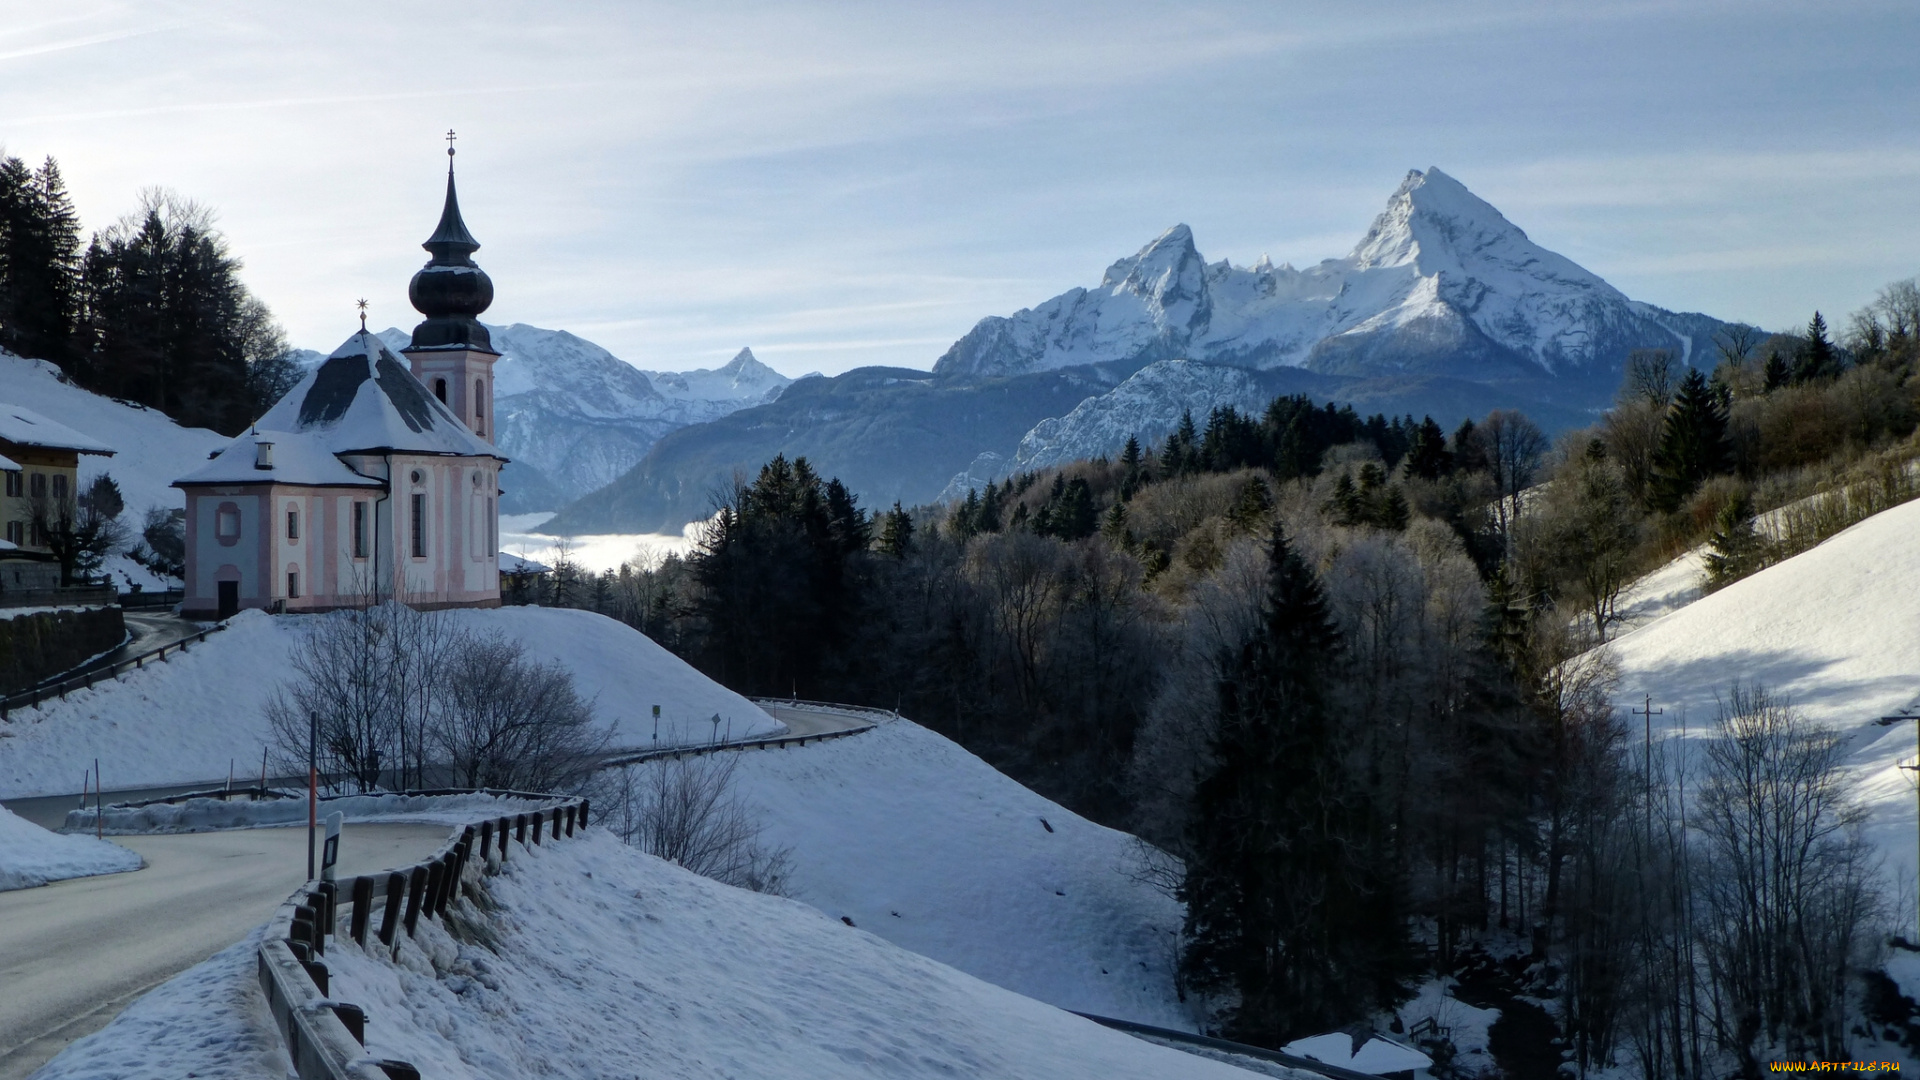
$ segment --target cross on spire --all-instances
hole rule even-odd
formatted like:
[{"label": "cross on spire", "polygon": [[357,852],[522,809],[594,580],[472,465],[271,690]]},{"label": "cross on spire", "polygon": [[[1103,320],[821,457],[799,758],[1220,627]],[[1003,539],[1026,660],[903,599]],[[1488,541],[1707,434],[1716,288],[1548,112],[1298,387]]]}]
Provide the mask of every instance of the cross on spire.
[{"label": "cross on spire", "polygon": [[362,331],[365,332],[367,328],[366,324],[368,303],[366,299],[362,298],[357,301],[357,306],[359,310],[359,315],[362,325]]},{"label": "cross on spire", "polygon": [[447,152],[450,159],[454,156],[455,152],[454,143],[456,136],[454,129],[449,129],[445,137],[448,144],[448,148]]}]

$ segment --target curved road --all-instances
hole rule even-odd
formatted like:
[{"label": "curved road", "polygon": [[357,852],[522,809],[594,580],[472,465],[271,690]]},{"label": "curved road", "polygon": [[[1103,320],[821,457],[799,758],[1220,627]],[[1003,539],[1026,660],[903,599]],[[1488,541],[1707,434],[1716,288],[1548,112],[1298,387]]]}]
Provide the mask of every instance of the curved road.
[{"label": "curved road", "polygon": [[[118,837],[113,840],[143,855],[149,866],[141,871],[60,882],[42,888],[0,893],[0,1080],[21,1080],[76,1039],[103,1026],[135,997],[240,939],[265,920],[305,880],[306,836],[303,828],[270,828],[180,835]],[[345,878],[409,863],[433,852],[449,835],[445,825],[348,824],[343,831],[338,877]],[[887,715],[764,700],[755,702],[796,736],[811,736],[868,727]],[[7,801],[9,809],[48,828],[59,828],[77,795]],[[114,794],[119,801],[173,792],[160,790]],[[729,749],[730,743],[688,748],[697,753]]]},{"label": "curved road", "polygon": [[[304,828],[270,828],[180,835],[119,837],[115,841],[143,855],[149,866],[141,871],[58,882],[44,887],[0,893],[0,1080],[21,1080],[75,1039],[100,1028],[136,996],[239,940],[264,921],[305,879],[307,840]],[[339,876],[343,878],[409,863],[434,852],[450,833],[446,825],[347,824],[341,839]]]},{"label": "curved road", "polygon": [[47,678],[18,692],[23,693],[60,682],[88,672],[104,668],[175,643],[199,633],[204,627],[202,623],[192,622],[167,612],[130,611],[123,614],[128,637],[121,645],[98,657]]}]

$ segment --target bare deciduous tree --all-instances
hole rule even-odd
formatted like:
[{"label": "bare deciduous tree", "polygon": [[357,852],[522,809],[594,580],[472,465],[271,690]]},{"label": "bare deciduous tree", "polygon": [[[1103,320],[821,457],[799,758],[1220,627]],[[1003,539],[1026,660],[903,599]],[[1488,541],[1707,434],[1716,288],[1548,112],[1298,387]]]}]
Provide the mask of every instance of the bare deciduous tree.
[{"label": "bare deciduous tree", "polygon": [[610,825],[627,843],[709,878],[754,891],[784,895],[792,868],[788,849],[767,847],[760,842],[763,828],[756,812],[739,797],[733,785],[739,759],[731,753],[658,760],[626,770],[613,797]]},{"label": "bare deciduous tree", "polygon": [[1878,865],[1860,831],[1865,812],[1847,796],[1842,737],[1809,724],[1791,704],[1760,686],[1733,686],[1721,706],[1716,739],[1705,745],[1705,775],[1697,819],[1709,850],[1701,916],[1704,948],[1719,1006],[1714,1011],[1720,1042],[1736,1055],[1742,1076],[1757,1077],[1770,1057],[1836,1060],[1846,1057],[1847,980],[1873,943],[1873,925],[1884,909]]},{"label": "bare deciduous tree", "polygon": [[575,791],[596,766],[606,746],[607,733],[594,733],[592,705],[578,695],[570,673],[558,663],[532,661],[521,644],[496,636],[459,635],[453,639],[447,671],[437,685],[442,704],[433,711],[425,731],[433,748],[461,786],[543,791]]}]

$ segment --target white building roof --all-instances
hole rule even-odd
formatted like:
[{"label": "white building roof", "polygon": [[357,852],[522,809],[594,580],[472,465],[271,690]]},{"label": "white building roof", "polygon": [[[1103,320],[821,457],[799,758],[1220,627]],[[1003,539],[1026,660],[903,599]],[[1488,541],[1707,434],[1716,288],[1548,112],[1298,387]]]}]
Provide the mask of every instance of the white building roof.
[{"label": "white building roof", "polygon": [[359,330],[260,418],[256,426],[261,430],[309,435],[332,454],[397,452],[505,458],[495,447],[476,436],[414,377],[409,370],[373,333]]},{"label": "white building roof", "polygon": [[[82,453],[110,456],[115,453],[113,449],[73,429],[20,406],[0,401],[0,440],[23,446],[73,450]],[[18,470],[18,465],[12,465],[13,470]]]},{"label": "white building roof", "polygon": [[22,471],[22,467],[16,463],[0,454],[0,471]]},{"label": "white building roof", "polygon": [[[215,455],[208,464],[174,482],[174,486],[271,483],[298,486],[382,487],[381,479],[363,475],[348,467],[315,436],[309,433],[256,430],[242,434]],[[271,468],[258,467],[258,445],[272,443]]]}]

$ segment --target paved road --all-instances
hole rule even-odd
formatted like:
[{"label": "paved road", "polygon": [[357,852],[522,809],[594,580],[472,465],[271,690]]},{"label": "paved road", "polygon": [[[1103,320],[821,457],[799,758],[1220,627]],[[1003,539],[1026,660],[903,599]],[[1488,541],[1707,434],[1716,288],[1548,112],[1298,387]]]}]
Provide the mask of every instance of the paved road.
[{"label": "paved road", "polygon": [[130,638],[120,646],[86,663],[43,680],[35,687],[50,685],[86,672],[103,668],[191,637],[203,628],[202,624],[186,620],[167,612],[126,612],[123,619]]},{"label": "paved road", "polygon": [[790,735],[806,736],[869,726],[881,717],[869,713],[829,711],[817,708],[784,706],[773,702],[759,701],[760,707],[770,715],[787,725]]},{"label": "paved road", "polygon": [[[140,853],[150,865],[142,871],[54,883],[46,887],[0,893],[0,1080],[21,1080],[77,1038],[100,1028],[136,996],[240,939],[261,923],[305,880],[306,836],[304,828],[273,828],[168,836],[119,837],[115,841]],[[449,835],[448,826],[434,825],[347,824],[342,837],[339,876],[347,877],[410,863],[433,852]]]}]

